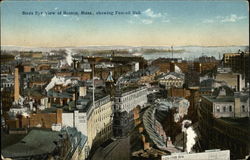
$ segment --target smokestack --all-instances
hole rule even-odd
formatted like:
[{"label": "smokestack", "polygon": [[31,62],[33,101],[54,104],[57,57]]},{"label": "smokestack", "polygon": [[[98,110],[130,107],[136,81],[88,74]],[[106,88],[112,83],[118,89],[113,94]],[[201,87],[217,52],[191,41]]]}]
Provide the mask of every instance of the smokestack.
[{"label": "smokestack", "polygon": [[16,103],[19,99],[20,93],[19,78],[19,72],[18,68],[15,68],[14,79],[15,80],[14,83],[14,100]]}]

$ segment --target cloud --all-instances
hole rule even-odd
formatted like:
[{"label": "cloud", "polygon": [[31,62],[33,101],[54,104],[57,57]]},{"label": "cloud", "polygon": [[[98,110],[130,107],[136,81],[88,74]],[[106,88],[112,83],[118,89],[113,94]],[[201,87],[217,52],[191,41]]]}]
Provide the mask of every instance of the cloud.
[{"label": "cloud", "polygon": [[146,10],[143,12],[146,16],[153,18],[158,18],[162,17],[162,14],[160,13],[154,13],[150,8]]},{"label": "cloud", "polygon": [[238,21],[247,18],[244,16],[238,16],[234,14],[230,14],[232,15],[224,17],[221,18],[221,22],[237,22]]},{"label": "cloud", "polygon": [[244,16],[237,16],[236,14],[232,14],[228,16],[217,16],[214,18],[210,19],[206,19],[201,22],[203,23],[222,23],[233,22],[237,22],[246,18],[248,17]]},{"label": "cloud", "polygon": [[170,21],[167,17],[167,13],[156,13],[150,8],[149,8],[144,11],[143,11],[141,15],[133,15],[131,20],[126,21],[131,24],[137,23],[148,24],[146,25],[151,24],[157,21],[165,23],[170,22]]}]

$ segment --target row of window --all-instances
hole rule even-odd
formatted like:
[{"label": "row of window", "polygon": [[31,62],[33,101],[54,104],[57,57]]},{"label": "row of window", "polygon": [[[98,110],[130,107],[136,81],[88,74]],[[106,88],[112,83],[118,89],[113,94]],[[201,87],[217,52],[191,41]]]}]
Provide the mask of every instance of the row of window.
[{"label": "row of window", "polygon": [[[225,106],[221,107],[217,106],[216,109],[217,112],[226,112],[229,111],[227,112],[232,112],[232,106],[227,106],[229,107]],[[221,110],[222,107],[222,111]]]},{"label": "row of window", "polygon": [[108,103],[110,100],[110,98],[105,98],[104,100],[100,100],[95,102],[95,105],[98,106],[102,106],[104,104]]},{"label": "row of window", "polygon": [[119,102],[128,101],[132,100],[133,99],[137,98],[141,96],[146,95],[146,90],[142,90],[144,91],[140,91],[136,93],[132,94],[128,96],[119,98]]},{"label": "row of window", "polygon": [[1,83],[1,87],[10,87],[14,85],[14,83]]},{"label": "row of window", "polygon": [[110,107],[108,104],[107,106],[103,107],[103,106],[97,109],[94,113],[95,114],[99,114],[99,113],[104,111],[111,108]]},{"label": "row of window", "polygon": [[[232,106],[222,106],[224,107],[217,106],[216,109],[217,112],[232,112],[233,110],[232,111]],[[245,106],[243,104],[241,107],[241,111],[243,112],[247,112],[247,110]]]},{"label": "row of window", "polygon": [[112,130],[112,126],[110,125],[108,126],[103,128],[100,132],[101,135],[105,134],[106,132],[110,132]]},{"label": "row of window", "polygon": [[111,114],[107,114],[107,113],[101,116],[97,116],[99,117],[94,121],[96,122],[100,122],[106,119],[106,118],[110,118]]},{"label": "row of window", "polygon": [[173,86],[173,85],[177,86],[181,86],[182,84],[182,82],[166,82],[165,84],[168,86]]}]

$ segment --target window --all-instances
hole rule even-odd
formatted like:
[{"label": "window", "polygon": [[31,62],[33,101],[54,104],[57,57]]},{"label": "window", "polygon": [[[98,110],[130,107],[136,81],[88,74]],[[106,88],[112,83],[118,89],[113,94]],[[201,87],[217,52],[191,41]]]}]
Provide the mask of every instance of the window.
[{"label": "window", "polygon": [[220,112],[220,107],[218,105],[216,109],[217,109],[217,112]]},{"label": "window", "polygon": [[229,106],[229,112],[232,112],[232,106]]},{"label": "window", "polygon": [[242,105],[242,112],[245,112],[245,107],[246,106]]},{"label": "window", "polygon": [[226,107],[224,105],[223,110],[223,112],[226,112]]}]

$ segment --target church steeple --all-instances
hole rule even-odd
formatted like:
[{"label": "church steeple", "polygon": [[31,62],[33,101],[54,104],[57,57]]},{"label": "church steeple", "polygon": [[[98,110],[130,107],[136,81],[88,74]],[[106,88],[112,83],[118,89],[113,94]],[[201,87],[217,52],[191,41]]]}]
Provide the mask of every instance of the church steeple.
[{"label": "church steeple", "polygon": [[114,84],[114,80],[112,76],[112,71],[110,71],[108,76],[105,82],[106,88],[108,93],[110,94],[111,98],[114,96],[115,90]]}]

